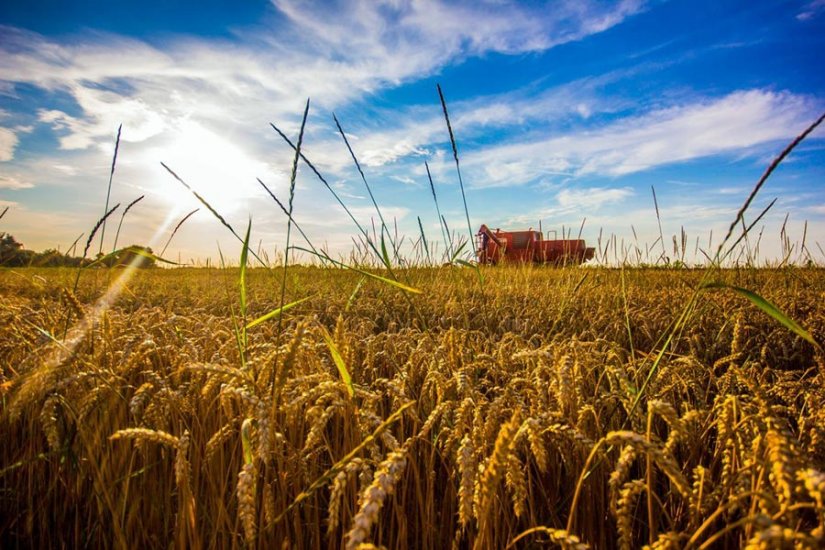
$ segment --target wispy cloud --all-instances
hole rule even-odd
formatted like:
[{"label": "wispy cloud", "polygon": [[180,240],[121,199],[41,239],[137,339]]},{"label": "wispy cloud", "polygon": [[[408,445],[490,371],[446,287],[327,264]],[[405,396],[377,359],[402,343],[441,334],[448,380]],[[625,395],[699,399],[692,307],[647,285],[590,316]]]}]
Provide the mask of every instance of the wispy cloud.
[{"label": "wispy cloud", "polygon": [[135,142],[143,141],[162,132],[166,127],[162,114],[148,106],[143,100],[134,98],[125,98],[115,92],[104,90],[99,90],[73,85],[70,90],[85,116],[74,117],[58,110],[38,110],[39,121],[50,125],[59,134],[60,148],[65,149],[86,149],[97,143],[100,137],[107,136],[111,139],[112,129],[123,123],[127,130],[123,140]]},{"label": "wispy cloud", "polygon": [[0,174],[0,189],[16,190],[25,189],[33,187],[31,183],[14,176],[8,175],[4,175]]},{"label": "wispy cloud", "polygon": [[595,129],[573,132],[561,137],[482,148],[465,156],[465,164],[476,171],[478,185],[502,184],[501,166],[513,168],[505,176],[510,179],[510,185],[522,184],[559,169],[572,170],[577,176],[594,175],[620,176],[643,171],[658,166],[746,149],[758,145],[795,136],[807,124],[817,102],[810,98],[789,93],[757,89],[733,92],[721,98],[702,100],[623,119]]},{"label": "wispy cloud", "polygon": [[557,201],[561,207],[576,208],[597,209],[606,203],[617,204],[633,194],[632,188],[624,188],[595,188],[573,189],[564,189],[557,194]]},{"label": "wispy cloud", "polygon": [[370,66],[370,73],[384,80],[398,82],[410,77],[429,74],[444,64],[457,58],[491,52],[510,54],[541,51],[603,31],[642,10],[644,2],[637,0],[625,0],[612,4],[590,1],[565,0],[554,3],[553,8],[508,1],[445,1],[428,0],[409,2],[363,0],[349,1],[318,1],[273,0],[274,5],[298,27],[297,32],[313,36],[312,50],[327,57],[332,56],[344,59],[347,65]]},{"label": "wispy cloud", "polygon": [[[159,47],[143,41],[105,33],[87,33],[79,42],[62,42],[20,29],[3,27],[4,39],[0,45],[0,82],[31,84],[47,90],[68,92],[78,104],[80,115],[46,109],[40,112],[40,121],[53,125],[61,134],[61,146],[68,149],[88,147],[100,141],[108,141],[119,121],[131,129],[131,139],[140,140],[153,136],[180,119],[193,118],[233,126],[260,126],[262,116],[295,117],[302,97],[311,96],[321,105],[331,108],[362,97],[366,93],[431,74],[454,60],[487,52],[514,53],[543,50],[605,30],[642,9],[642,2],[629,0],[606,6],[596,2],[564,1],[551,9],[533,8],[512,2],[350,2],[333,10],[327,3],[274,1],[283,16],[281,23],[239,35],[236,41],[177,38]],[[369,162],[386,162],[381,156]]]},{"label": "wispy cloud", "polygon": [[[477,96],[450,103],[451,122],[461,144],[481,138],[491,131],[510,132],[523,132],[525,124],[541,128],[553,127],[555,132],[562,127],[584,123],[596,115],[609,115],[630,107],[632,102],[621,97],[607,97],[597,91],[601,88],[636,73],[640,69],[632,68],[577,80],[538,91],[531,86],[503,93]],[[440,174],[450,168],[440,162],[440,150],[434,147],[448,138],[441,108],[434,102],[428,105],[412,105],[386,112],[379,110],[374,116],[354,121],[357,125],[353,134],[347,119],[340,120],[362,165],[372,168],[378,168],[401,162],[415,162],[413,173],[418,177],[426,178],[420,156],[429,157],[434,173]],[[334,173],[340,173],[352,164],[338,135],[327,134],[312,139],[307,147],[317,164]],[[491,166],[490,170],[502,181],[521,170],[518,162]],[[569,168],[569,163],[561,162],[556,165],[556,172],[563,172]]]},{"label": "wispy cloud", "polygon": [[0,127],[0,162],[6,162],[12,160],[14,157],[14,151],[19,141],[15,133],[11,129]]},{"label": "wispy cloud", "polygon": [[[622,78],[620,73],[579,80],[534,94],[522,90],[457,102],[451,106],[453,125],[461,143],[471,142],[493,129],[507,129],[529,123],[533,134],[553,134],[552,138],[536,139],[512,137],[504,144],[476,143],[462,150],[462,164],[469,173],[468,182],[476,188],[505,187],[520,185],[594,176],[618,177],[665,165],[723,154],[733,154],[743,158],[759,154],[763,146],[773,141],[791,138],[809,123],[810,114],[820,107],[821,101],[811,97],[766,89],[740,90],[721,97],[680,97],[681,102],[645,113],[623,112],[629,105],[623,98],[599,95],[596,90],[607,82]],[[427,155],[434,174],[442,178],[452,170],[450,159],[438,154],[434,146],[446,138],[444,121],[438,109],[413,106],[384,123],[384,129],[358,128],[363,137],[352,144],[365,166],[376,168],[398,163],[417,177],[424,177],[423,163],[415,157]],[[341,152],[340,139],[325,139],[311,145],[328,169],[337,173],[351,162]],[[584,103],[590,112],[608,116],[593,121],[580,114]]]},{"label": "wispy cloud", "polygon": [[825,11],[825,0],[812,0],[805,5],[800,12],[796,15],[796,19],[802,21],[806,21],[817,17],[821,12]]}]

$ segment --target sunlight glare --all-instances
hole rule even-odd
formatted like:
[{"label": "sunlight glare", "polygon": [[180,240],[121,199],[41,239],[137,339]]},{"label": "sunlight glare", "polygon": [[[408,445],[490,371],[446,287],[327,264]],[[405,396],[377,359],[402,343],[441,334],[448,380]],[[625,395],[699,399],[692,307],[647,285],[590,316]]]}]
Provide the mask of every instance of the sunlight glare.
[{"label": "sunlight glare", "polygon": [[[256,177],[264,178],[271,171],[266,164],[251,157],[236,144],[194,121],[184,121],[176,132],[170,145],[156,152],[157,158],[163,161],[218,211],[236,210],[242,207],[247,200],[259,193]],[[162,195],[179,211],[189,207],[202,207],[187,189],[175,182],[170,182],[168,174],[164,174],[161,184]]]}]

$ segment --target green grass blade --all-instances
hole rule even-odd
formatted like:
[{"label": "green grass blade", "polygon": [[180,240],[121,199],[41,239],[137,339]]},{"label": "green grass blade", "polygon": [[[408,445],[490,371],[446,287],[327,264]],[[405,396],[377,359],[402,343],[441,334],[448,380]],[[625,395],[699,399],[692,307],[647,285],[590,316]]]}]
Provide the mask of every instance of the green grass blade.
[{"label": "green grass blade", "polygon": [[281,314],[281,313],[306,301],[314,296],[308,296],[277,308],[253,320],[246,325],[246,329],[250,329],[271,319]]},{"label": "green grass blade", "polygon": [[83,266],[84,269],[105,263],[109,259],[115,258],[122,253],[127,252],[150,259],[156,262],[159,262],[171,265],[182,265],[180,263],[165,259],[146,250],[138,246],[132,245],[132,246],[121,248],[103,256]]},{"label": "green grass blade", "polygon": [[410,293],[417,294],[422,294],[421,290],[409,286],[394,280],[386,278],[332,259],[327,255],[313,252],[313,251],[300,247],[292,247],[293,249],[317,256],[326,260],[333,264],[343,268],[351,270],[367,277],[372,278]]},{"label": "green grass blade", "polygon": [[348,312],[355,301],[357,295],[363,285],[363,284],[366,279],[367,278],[362,276],[359,280],[349,298],[345,307],[344,312]]},{"label": "green grass blade", "polygon": [[468,242],[469,241],[464,241],[459,248],[455,250],[455,251],[450,259],[450,263],[452,263],[456,262],[457,258],[461,253],[466,246]]},{"label": "green grass blade", "polygon": [[798,323],[784,313],[773,303],[754,292],[747,289],[719,282],[709,282],[699,287],[702,289],[726,289],[731,290],[745,297],[765,313],[790,330],[819,349],[820,346],[809,332],[801,327]]},{"label": "green grass blade", "polygon": [[572,294],[576,294],[577,292],[583,284],[587,279],[589,274],[584,274],[579,280],[575,286],[572,292]]},{"label": "green grass blade", "polygon": [[384,230],[382,227],[381,238],[381,246],[382,258],[386,267],[391,267],[390,259],[389,257],[384,235]]},{"label": "green grass blade", "polygon": [[348,394],[351,398],[354,397],[354,388],[352,382],[351,376],[344,361],[331,336],[325,327],[321,326],[322,334],[329,349],[334,362],[338,370],[342,380],[346,385]]},{"label": "green grass blade", "polygon": [[420,216],[417,216],[418,223],[422,241],[425,251],[427,259],[428,264],[432,263],[428,244]]},{"label": "green grass blade", "polygon": [[246,279],[247,263],[249,248],[249,243],[251,228],[251,220],[250,218],[243,243],[240,259],[239,288],[240,286],[240,298],[241,316],[245,321],[247,310],[247,290]]}]

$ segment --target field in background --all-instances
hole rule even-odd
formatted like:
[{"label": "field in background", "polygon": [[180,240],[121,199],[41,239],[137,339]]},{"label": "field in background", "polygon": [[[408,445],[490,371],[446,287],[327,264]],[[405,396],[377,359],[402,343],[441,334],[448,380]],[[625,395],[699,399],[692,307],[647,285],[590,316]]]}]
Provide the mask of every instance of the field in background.
[{"label": "field in background", "polygon": [[[663,548],[822,547],[825,542],[825,362],[821,351],[730,289],[698,289],[708,272],[696,270],[504,267],[476,270],[452,267],[400,270],[396,277],[418,295],[348,270],[292,266],[286,273],[286,298],[281,301],[281,271],[252,269],[239,284],[239,269],[139,270],[115,296],[99,302],[122,269],[87,270],[73,293],[76,270],[0,270],[0,380],[2,395],[0,466],[0,543],[5,547],[166,547],[355,548],[364,542],[392,548],[531,548],[550,541],[563,547],[634,548],[651,543]],[[822,270],[789,267],[779,270],[717,270],[711,279],[755,291],[809,331],[820,344],[825,337],[825,275]],[[277,317],[244,330],[243,325],[285,303],[309,297],[285,313],[280,331]]]}]

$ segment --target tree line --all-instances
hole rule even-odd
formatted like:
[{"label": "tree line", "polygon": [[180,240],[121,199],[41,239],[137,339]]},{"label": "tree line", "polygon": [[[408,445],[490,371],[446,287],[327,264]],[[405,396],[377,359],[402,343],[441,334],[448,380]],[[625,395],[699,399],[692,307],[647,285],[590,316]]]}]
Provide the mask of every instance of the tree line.
[{"label": "tree line", "polygon": [[109,255],[98,254],[95,258],[88,258],[66,254],[54,249],[49,249],[39,252],[27,249],[9,233],[0,232],[0,267],[84,267],[92,264],[110,267],[124,267],[131,264],[143,268],[155,267],[155,262],[151,248],[138,245],[129,246]]}]

